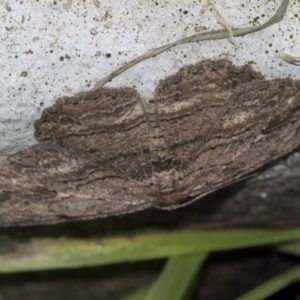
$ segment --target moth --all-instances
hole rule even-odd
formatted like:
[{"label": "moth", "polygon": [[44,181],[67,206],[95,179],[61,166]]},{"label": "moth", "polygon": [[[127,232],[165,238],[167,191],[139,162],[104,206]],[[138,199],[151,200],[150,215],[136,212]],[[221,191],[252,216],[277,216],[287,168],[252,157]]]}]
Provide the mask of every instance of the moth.
[{"label": "moth", "polygon": [[249,65],[238,67],[226,59],[220,60],[205,60],[193,65],[184,66],[175,74],[160,81],[150,99],[143,98],[135,89],[128,87],[99,89],[80,93],[72,97],[60,97],[53,106],[45,109],[40,119],[35,122],[35,137],[38,143],[11,156],[0,162],[0,227],[50,224],[69,221],[91,219],[129,213],[152,207],[172,209],[185,205],[237,180],[267,163],[278,158],[300,146],[300,80],[282,79],[266,80],[262,74],[253,70]]}]

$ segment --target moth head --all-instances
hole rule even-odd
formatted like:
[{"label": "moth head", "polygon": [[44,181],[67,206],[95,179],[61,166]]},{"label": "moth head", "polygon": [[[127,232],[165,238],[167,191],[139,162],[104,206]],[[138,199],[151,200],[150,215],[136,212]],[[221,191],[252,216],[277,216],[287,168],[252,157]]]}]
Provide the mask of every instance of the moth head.
[{"label": "moth head", "polygon": [[159,207],[172,205],[179,202],[182,197],[183,185],[182,187],[183,178],[179,172],[173,168],[171,169],[156,173],[153,174],[153,182],[155,191],[154,195],[156,198],[156,203]]}]

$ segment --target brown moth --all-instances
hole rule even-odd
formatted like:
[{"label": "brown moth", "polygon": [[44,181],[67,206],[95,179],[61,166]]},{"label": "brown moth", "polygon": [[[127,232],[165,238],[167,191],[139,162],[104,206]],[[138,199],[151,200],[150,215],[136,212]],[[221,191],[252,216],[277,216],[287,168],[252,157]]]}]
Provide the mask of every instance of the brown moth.
[{"label": "brown moth", "polygon": [[171,209],[184,205],[233,182],[265,164],[299,147],[300,143],[300,81],[284,79],[265,80],[263,76],[247,65],[237,67],[227,60],[205,60],[196,64],[183,67],[174,75],[160,81],[151,99],[144,99],[133,88],[102,88],[68,97],[59,98],[53,106],[45,109],[40,119],[35,122],[35,137],[39,143],[15,154],[0,162],[0,226],[40,225],[75,220],[84,220],[129,213],[152,207]]}]

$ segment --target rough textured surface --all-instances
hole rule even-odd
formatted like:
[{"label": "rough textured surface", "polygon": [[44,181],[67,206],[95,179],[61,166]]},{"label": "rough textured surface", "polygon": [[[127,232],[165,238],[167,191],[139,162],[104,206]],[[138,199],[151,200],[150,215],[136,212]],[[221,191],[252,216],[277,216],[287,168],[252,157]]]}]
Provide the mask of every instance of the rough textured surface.
[{"label": "rough textured surface", "polygon": [[264,80],[261,74],[253,71],[250,66],[235,67],[228,60],[206,61],[181,68],[176,74],[161,81],[155,90],[154,98],[144,99],[132,88],[111,89],[103,88],[98,90],[58,99],[55,105],[45,110],[40,120],[35,123],[35,137],[41,143],[21,151],[0,163],[0,226],[25,225],[36,225],[109,216],[128,213],[154,206],[169,209],[184,205],[235,181],[261,166],[295,149],[300,143],[300,82],[290,79]]},{"label": "rough textured surface", "polygon": [[[0,68],[1,87],[0,112],[0,160],[35,143],[33,136],[33,124],[44,108],[52,105],[59,96],[71,96],[81,91],[87,90],[99,80],[121,66],[152,48],[195,34],[202,30],[206,31],[224,29],[217,21],[217,16],[207,1],[180,0],[176,1],[144,1],[136,0],[126,1],[121,7],[118,1],[102,0],[75,1],[71,0],[53,1],[43,1],[29,0],[25,1],[5,0],[0,3],[1,36],[0,51],[1,55]],[[143,95],[151,95],[159,80],[171,74],[184,65],[189,64],[208,58],[213,59],[228,58],[238,65],[250,63],[256,71],[262,72],[268,79],[289,77],[299,79],[299,67],[286,63],[275,55],[281,52],[292,53],[300,39],[299,1],[290,1],[286,15],[282,21],[264,30],[237,38],[239,48],[235,49],[228,39],[185,44],[174,48],[154,58],[144,61],[119,76],[107,85],[115,87],[124,86],[134,87]],[[234,27],[245,27],[262,24],[273,16],[281,1],[258,0],[254,1],[242,0],[237,1],[221,0],[216,3],[217,7],[222,13],[225,19]]]}]

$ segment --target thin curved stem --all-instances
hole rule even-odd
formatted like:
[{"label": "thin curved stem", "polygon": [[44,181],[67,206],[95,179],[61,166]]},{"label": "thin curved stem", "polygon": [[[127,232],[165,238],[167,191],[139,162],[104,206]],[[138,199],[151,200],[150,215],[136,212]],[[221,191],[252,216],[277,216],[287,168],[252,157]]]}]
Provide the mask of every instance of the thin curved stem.
[{"label": "thin curved stem", "polygon": [[[116,77],[130,68],[144,60],[148,59],[161,53],[175,46],[187,43],[206,40],[212,40],[228,38],[230,37],[227,30],[218,30],[214,31],[199,33],[193,35],[159,47],[151,49],[138,57],[127,63],[99,81],[93,88],[92,91],[101,87],[109,81]],[[283,0],[281,4],[275,14],[264,24],[251,27],[241,28],[232,28],[232,36],[240,36],[248,34],[259,31],[277,23],[282,20],[286,12],[290,0]]]}]

